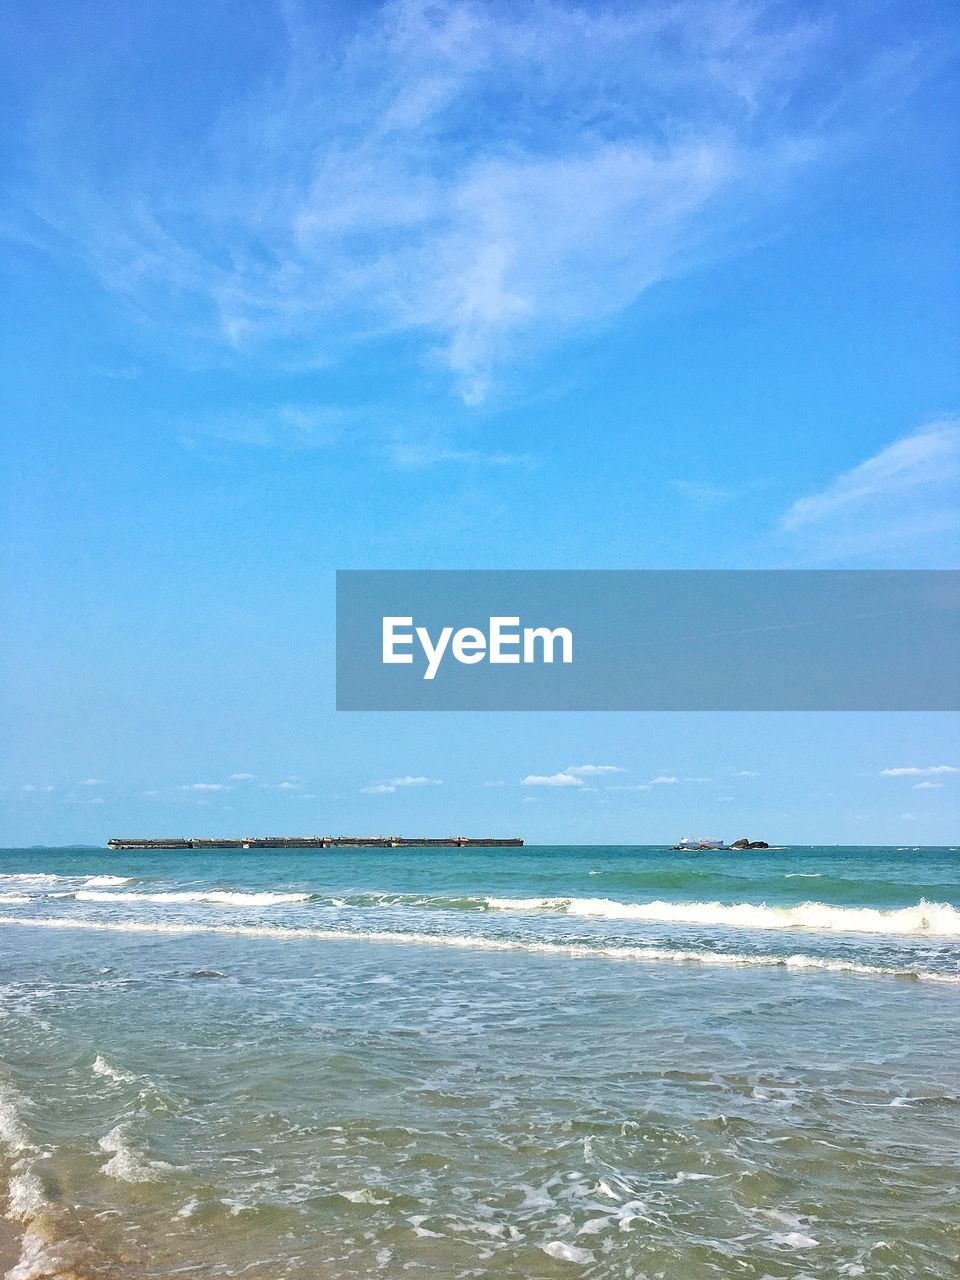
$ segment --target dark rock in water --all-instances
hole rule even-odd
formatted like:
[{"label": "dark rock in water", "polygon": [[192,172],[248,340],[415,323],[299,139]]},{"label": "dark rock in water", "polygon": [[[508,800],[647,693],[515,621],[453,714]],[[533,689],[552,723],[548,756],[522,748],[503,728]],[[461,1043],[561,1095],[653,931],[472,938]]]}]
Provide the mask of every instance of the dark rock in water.
[{"label": "dark rock in water", "polygon": [[737,850],[753,850],[768,849],[770,845],[765,841],[750,841],[746,838],[742,838],[730,844],[729,848]]}]

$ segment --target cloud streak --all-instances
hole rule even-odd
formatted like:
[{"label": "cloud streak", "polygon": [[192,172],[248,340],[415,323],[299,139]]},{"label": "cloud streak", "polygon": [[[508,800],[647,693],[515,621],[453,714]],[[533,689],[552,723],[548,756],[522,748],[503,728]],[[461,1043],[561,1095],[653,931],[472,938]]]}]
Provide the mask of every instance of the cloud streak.
[{"label": "cloud streak", "polygon": [[603,765],[589,764],[568,766],[565,773],[585,777],[596,777],[604,775],[616,774],[626,772],[622,767],[607,764]]},{"label": "cloud streak", "polygon": [[895,550],[899,546],[914,547],[935,542],[959,527],[958,504],[960,485],[960,419],[953,418],[934,421],[897,440],[853,468],[837,476],[821,490],[795,501],[781,517],[779,532],[831,557]]},{"label": "cloud streak", "polygon": [[393,794],[402,789],[442,785],[442,780],[420,775],[407,775],[372,783],[361,789],[361,794]]},{"label": "cloud streak", "polygon": [[584,787],[583,779],[568,772],[559,772],[552,775],[528,775],[522,779],[521,785],[529,787],[538,787],[559,788]]}]

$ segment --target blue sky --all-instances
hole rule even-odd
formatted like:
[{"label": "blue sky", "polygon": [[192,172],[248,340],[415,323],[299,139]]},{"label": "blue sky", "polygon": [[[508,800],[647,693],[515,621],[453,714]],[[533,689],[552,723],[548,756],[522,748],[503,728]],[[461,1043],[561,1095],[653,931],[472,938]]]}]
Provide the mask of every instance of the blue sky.
[{"label": "blue sky", "polygon": [[[4,604],[0,843],[98,841],[121,832],[462,831],[521,833],[531,840],[652,842],[700,832],[788,841],[919,843],[956,839],[960,789],[956,716],[337,715],[333,710],[333,571],[337,568],[956,567],[960,460],[958,360],[957,24],[947,4],[656,4],[124,5],[96,5],[12,3],[3,16],[5,122],[0,126],[3,418],[9,441],[3,486]],[[568,784],[523,783],[568,773]]]}]

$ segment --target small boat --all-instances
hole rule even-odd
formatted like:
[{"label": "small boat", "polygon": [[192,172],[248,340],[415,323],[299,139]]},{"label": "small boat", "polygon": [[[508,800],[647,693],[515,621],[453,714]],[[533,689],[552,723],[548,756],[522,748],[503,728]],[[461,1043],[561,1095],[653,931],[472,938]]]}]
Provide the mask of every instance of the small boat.
[{"label": "small boat", "polygon": [[690,850],[696,851],[719,850],[725,848],[724,841],[719,837],[695,838],[684,837],[678,844],[672,847],[673,851]]}]

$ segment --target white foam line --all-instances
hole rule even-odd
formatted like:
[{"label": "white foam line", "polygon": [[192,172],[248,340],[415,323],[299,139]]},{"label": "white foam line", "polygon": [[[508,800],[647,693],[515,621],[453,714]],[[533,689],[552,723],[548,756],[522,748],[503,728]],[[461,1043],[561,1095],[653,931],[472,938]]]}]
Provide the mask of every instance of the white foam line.
[{"label": "white foam line", "polygon": [[769,930],[805,930],[813,932],[851,932],[855,933],[960,937],[960,911],[951,904],[922,900],[914,906],[890,909],[847,907],[812,901],[792,906],[771,906],[765,903],[671,902],[660,900],[638,903],[601,898],[536,897],[528,898],[490,898],[486,900],[489,909],[519,912],[550,912],[579,917]]},{"label": "white foam line", "polygon": [[129,933],[147,933],[171,935],[223,935],[298,941],[355,941],[407,945],[421,945],[485,951],[513,951],[584,958],[602,958],[645,962],[694,963],[709,966],[750,966],[823,971],[855,975],[897,977],[960,985],[960,974],[894,968],[799,954],[790,956],[688,951],[654,947],[592,947],[585,944],[542,942],[455,935],[293,928],[282,926],[209,925],[204,924],[97,921],[66,917],[60,919],[0,916],[0,925],[50,929]]},{"label": "white foam line", "polygon": [[9,1157],[17,1157],[28,1151],[33,1150],[33,1146],[24,1130],[21,1117],[24,1101],[19,1093],[10,1085],[0,1079],[0,1143]]},{"label": "white foam line", "polygon": [[75,900],[108,903],[149,903],[183,905],[204,903],[231,906],[265,906],[300,903],[309,900],[310,894],[302,892],[290,893],[229,891],[224,890],[145,892],[126,891],[118,892],[87,889],[80,889],[73,894]]}]

